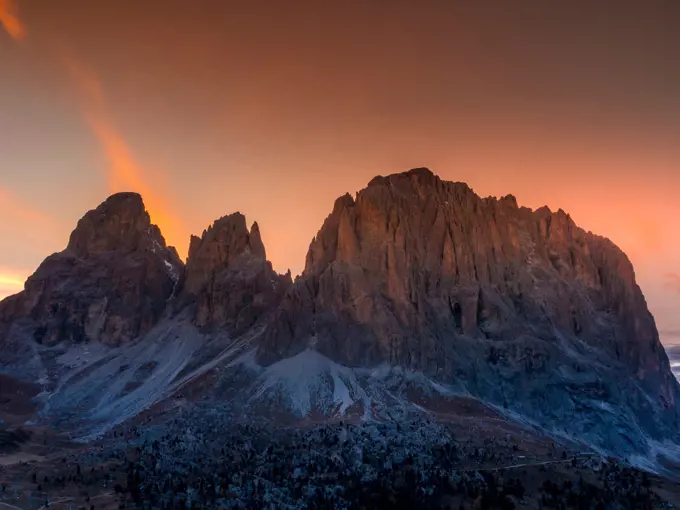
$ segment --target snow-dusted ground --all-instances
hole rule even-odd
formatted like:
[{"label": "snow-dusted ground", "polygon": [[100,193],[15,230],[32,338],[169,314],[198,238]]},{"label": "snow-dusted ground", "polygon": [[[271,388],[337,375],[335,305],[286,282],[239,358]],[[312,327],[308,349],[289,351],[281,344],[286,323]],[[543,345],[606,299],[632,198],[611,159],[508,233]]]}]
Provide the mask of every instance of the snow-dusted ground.
[{"label": "snow-dusted ground", "polygon": [[250,400],[258,400],[270,393],[280,393],[293,411],[302,416],[306,415],[314,409],[315,404],[323,411],[330,412],[333,408],[338,407],[338,412],[342,414],[357,401],[365,401],[369,398],[357,379],[357,372],[350,368],[337,364],[313,350],[308,349],[295,356],[278,362],[265,369],[259,377],[256,390]]},{"label": "snow-dusted ground", "polygon": [[244,357],[242,362],[259,372],[248,403],[264,401],[284,403],[289,411],[301,418],[315,411],[329,417],[342,417],[353,408],[361,412],[361,420],[386,419],[379,411],[405,409],[416,410],[420,407],[412,401],[406,393],[411,389],[425,395],[435,395],[445,397],[468,396],[461,386],[445,386],[427,377],[423,373],[406,370],[400,367],[383,366],[376,368],[352,368],[338,364],[313,349],[307,349],[297,355],[280,361],[266,368],[256,367],[251,358]]},{"label": "snow-dusted ground", "polygon": [[[242,413],[265,414],[274,422],[281,413],[298,418],[361,420],[365,423],[391,421],[415,413],[431,416],[435,415],[419,397],[430,398],[446,405],[448,399],[471,396],[462,384],[443,384],[421,373],[386,365],[374,368],[352,368],[336,363],[312,348],[263,368],[256,362],[254,341],[258,333],[233,341],[224,335],[205,335],[185,320],[164,320],[141,340],[114,349],[98,344],[85,344],[47,348],[33,344],[27,349],[24,364],[41,377],[45,390],[39,397],[42,404],[41,415],[44,420],[72,433],[72,437],[87,441],[103,435],[118,425],[135,417],[159,403],[184,394],[186,390],[209,402],[228,405]],[[652,442],[641,430],[634,429],[636,419],[630,414],[623,415],[607,401],[583,397],[579,402],[579,417],[584,433],[577,437],[566,430],[574,431],[574,423],[539,423],[511,410],[483,403],[508,421],[536,431],[542,430],[570,442],[597,443],[598,433],[629,436],[640,445],[647,445],[648,455],[638,453],[630,458],[631,462],[641,467],[657,469],[660,455],[680,462],[680,447]],[[210,378],[203,386],[203,375]],[[227,393],[224,388],[236,390]]]},{"label": "snow-dusted ground", "polygon": [[73,430],[74,437],[86,440],[99,436],[119,424],[136,416],[143,411],[169,397],[179,388],[212,368],[236,351],[238,346],[231,345],[227,337],[205,338],[193,326],[170,322],[161,327],[157,327],[140,341],[117,348],[110,348],[97,344],[73,345],[52,360],[50,381],[56,382],[53,388],[41,394],[42,404],[41,416],[56,424]]},{"label": "snow-dusted ground", "polygon": [[466,394],[462,389],[442,385],[419,373],[386,366],[370,369],[357,369],[339,365],[311,348],[267,367],[261,367],[255,361],[255,352],[248,337],[232,343],[227,337],[207,337],[183,320],[163,322],[141,340],[114,349],[100,344],[82,344],[52,348],[39,348],[33,357],[42,360],[45,390],[40,396],[42,418],[72,433],[72,437],[89,440],[101,435],[188,387],[201,376],[211,372],[229,380],[235,370],[246,373],[243,390],[235,399],[235,405],[253,406],[261,404],[279,407],[283,411],[302,418],[312,413],[334,418],[342,417],[354,409],[355,416],[365,421],[388,419],[381,411],[396,412],[400,409],[420,410],[419,406],[409,400],[406,391],[416,388],[420,393],[450,396]]}]

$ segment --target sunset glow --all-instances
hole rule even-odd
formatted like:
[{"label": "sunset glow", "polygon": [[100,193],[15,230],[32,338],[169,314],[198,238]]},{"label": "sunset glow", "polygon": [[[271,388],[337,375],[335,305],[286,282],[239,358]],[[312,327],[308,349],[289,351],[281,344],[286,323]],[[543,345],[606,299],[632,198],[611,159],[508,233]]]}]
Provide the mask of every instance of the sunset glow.
[{"label": "sunset glow", "polygon": [[23,40],[26,34],[25,28],[17,16],[16,11],[16,7],[13,2],[13,0],[0,0],[0,23],[11,37],[18,41]]},{"label": "sunset glow", "polygon": [[[168,243],[176,247],[181,256],[185,257],[188,244],[188,233],[159,193],[158,189],[149,185],[149,177],[145,174],[145,170],[133,156],[129,147],[111,120],[102,85],[95,74],[72,57],[62,55],[62,61],[74,85],[78,89],[82,106],[82,116],[101,145],[102,150],[108,161],[107,181],[109,194],[125,191],[135,191],[142,195],[153,222],[161,227]],[[0,21],[10,36],[16,40],[22,40],[26,34],[24,26],[16,15],[15,7],[10,0],[0,0]],[[0,208],[11,208],[14,215],[31,221],[46,219],[40,214],[19,204],[0,188]],[[154,177],[158,179],[157,173]]]},{"label": "sunset glow", "polygon": [[0,274],[0,286],[11,288],[19,288],[23,287],[24,280],[17,277],[7,276]]},{"label": "sunset glow", "polygon": [[17,270],[9,268],[0,267],[0,299],[4,299],[6,297],[17,293],[23,290],[24,283],[29,273],[20,274]]},{"label": "sunset glow", "polygon": [[159,195],[143,178],[143,169],[132,155],[129,148],[118,132],[109,123],[95,120],[90,124],[105,153],[110,165],[109,176],[109,190],[111,194],[123,191],[136,191],[142,195],[151,218],[152,222],[160,226],[168,243],[176,247],[181,256],[185,258],[188,247],[188,232],[181,226],[181,222],[170,209],[164,198]]},{"label": "sunset glow", "polygon": [[[72,59],[66,59],[68,70],[81,95],[84,119],[99,142],[108,162],[107,181],[109,194],[125,191],[135,191],[142,195],[153,222],[160,226],[169,244],[175,246],[182,257],[186,256],[188,245],[188,233],[165,200],[159,193],[158,187],[150,185],[151,180],[146,169],[135,159],[128,145],[111,120],[102,85],[95,75]],[[154,179],[159,180],[159,175],[155,174]]]},{"label": "sunset glow", "polygon": [[680,161],[680,2],[581,2],[534,0],[286,0],[0,0],[0,479],[0,508],[225,508],[521,508],[671,508],[680,502]]},{"label": "sunset glow", "polygon": [[521,205],[566,210],[581,227],[612,239],[629,255],[665,342],[680,342],[680,321],[680,294],[675,276],[680,272],[680,237],[677,233],[680,147],[680,63],[674,56],[680,44],[678,13],[646,10],[642,3],[613,10],[526,0],[520,9],[501,1],[485,8],[474,2],[433,3],[428,9],[396,2],[347,2],[342,5],[270,3],[266,9],[249,3],[211,2],[196,10],[186,2],[114,2],[28,2],[0,0],[0,21],[10,37],[0,36],[3,63],[0,78],[0,235],[9,248],[0,251],[0,265],[12,268],[36,267],[47,255],[63,249],[79,218],[115,191],[138,191],[168,241],[185,257],[190,234],[199,234],[217,218],[236,211],[259,223],[267,252],[277,270],[301,272],[308,246],[339,195],[361,189],[374,177],[427,165],[444,180],[465,181],[481,196],[514,194]]}]

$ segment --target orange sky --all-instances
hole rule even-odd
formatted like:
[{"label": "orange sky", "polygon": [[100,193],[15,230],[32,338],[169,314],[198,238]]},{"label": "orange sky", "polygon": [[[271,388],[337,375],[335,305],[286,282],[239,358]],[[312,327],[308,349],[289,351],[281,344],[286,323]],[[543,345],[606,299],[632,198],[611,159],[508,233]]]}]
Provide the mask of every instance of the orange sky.
[{"label": "orange sky", "polygon": [[13,2],[13,0],[0,0],[0,23],[4,28],[9,36],[18,41],[23,40],[26,34],[25,29],[16,12],[16,7]]},{"label": "orange sky", "polygon": [[610,237],[630,255],[666,343],[680,342],[680,291],[669,275],[680,274],[680,241],[676,226],[680,213],[680,62],[675,56],[680,45],[680,9],[673,2],[593,2],[577,6],[532,0],[463,2],[345,1],[238,2],[175,0],[59,0],[0,0],[0,153],[0,295],[13,292],[47,254],[62,249],[78,219],[113,191],[139,190],[167,239],[185,254],[190,233],[199,233],[217,217],[239,210],[260,224],[269,256],[278,270],[301,271],[306,248],[338,196],[362,188],[374,176],[426,165],[445,179],[466,181],[482,196],[514,194],[523,205],[565,209],[585,228]]}]

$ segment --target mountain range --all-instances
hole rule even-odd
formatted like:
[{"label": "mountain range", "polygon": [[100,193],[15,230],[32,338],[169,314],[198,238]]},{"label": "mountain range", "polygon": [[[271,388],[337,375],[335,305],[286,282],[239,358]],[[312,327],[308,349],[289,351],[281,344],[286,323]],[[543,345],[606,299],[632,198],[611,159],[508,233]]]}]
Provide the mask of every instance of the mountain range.
[{"label": "mountain range", "polygon": [[389,421],[403,409],[445,417],[454,398],[475,399],[510,419],[660,471],[680,455],[680,389],[628,257],[609,240],[580,229],[566,212],[521,207],[513,196],[481,198],[465,183],[443,181],[425,167],[372,179],[364,190],[339,197],[308,249],[304,271],[297,277],[277,274],[268,260],[257,222],[249,226],[239,212],[218,219],[198,237],[192,235],[188,257],[184,263],[152,222],[140,194],[116,193],[79,221],[64,251],[49,256],[26,282],[24,291],[0,302],[0,373],[11,380],[36,387],[34,421],[49,424],[87,441],[145,413],[173,409],[183,401],[220,403],[251,417],[277,423],[342,420]]}]

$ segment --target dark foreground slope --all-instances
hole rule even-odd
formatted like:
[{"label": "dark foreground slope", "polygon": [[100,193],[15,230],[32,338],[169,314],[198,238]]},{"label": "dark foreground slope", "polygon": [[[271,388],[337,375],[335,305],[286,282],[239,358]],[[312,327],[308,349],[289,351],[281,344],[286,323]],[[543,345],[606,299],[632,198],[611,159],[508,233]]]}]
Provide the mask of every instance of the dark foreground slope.
[{"label": "dark foreground slope", "polygon": [[677,508],[680,503],[680,485],[612,459],[606,459],[554,441],[537,431],[531,432],[499,418],[497,414],[469,400],[462,415],[444,423],[425,419],[422,414],[402,415],[387,423],[325,424],[308,427],[272,427],[270,423],[248,423],[240,413],[212,405],[182,407],[183,411],[130,423],[86,447],[56,442],[54,436],[34,433],[34,443],[5,461],[2,480],[7,489],[0,491],[0,503],[20,508],[34,508],[48,501],[50,508],[62,509],[94,506],[101,509],[138,508],[207,508],[466,509],[571,509],[614,508],[625,510]]}]

